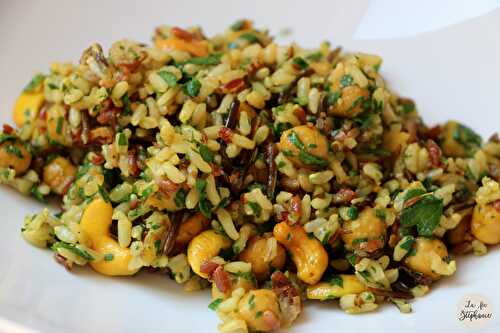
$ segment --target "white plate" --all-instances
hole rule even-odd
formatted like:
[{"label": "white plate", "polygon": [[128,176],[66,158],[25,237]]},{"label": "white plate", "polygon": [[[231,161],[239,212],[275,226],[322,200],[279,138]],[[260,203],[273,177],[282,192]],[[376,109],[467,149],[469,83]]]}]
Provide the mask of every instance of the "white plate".
[{"label": "white plate", "polygon": [[[35,71],[46,71],[52,60],[77,61],[82,50],[94,40],[108,47],[111,41],[125,37],[148,41],[154,27],[162,23],[184,26],[199,23],[210,34],[221,30],[237,18],[250,17],[260,26],[270,27],[273,34],[284,28],[292,28],[293,34],[280,40],[293,39],[307,46],[313,46],[326,39],[350,49],[378,53],[384,57],[383,71],[392,87],[403,95],[414,97],[425,120],[431,123],[453,118],[468,124],[486,137],[498,129],[500,118],[498,96],[500,84],[500,45],[497,40],[500,29],[500,11],[494,11],[464,22],[453,18],[454,25],[423,33],[415,36],[376,40],[355,40],[351,38],[367,8],[367,2],[271,1],[178,1],[135,2],[129,1],[2,1],[0,5],[0,88],[1,121],[9,121],[13,101]],[[137,278],[104,278],[87,269],[77,269],[70,273],[54,263],[50,252],[34,248],[20,238],[20,227],[24,214],[41,210],[41,205],[2,186],[0,190],[1,215],[0,233],[0,316],[43,332],[199,332],[216,331],[216,315],[207,309],[209,298],[207,291],[188,295],[166,277],[142,274]],[[500,251],[496,247],[485,257],[460,258],[457,275],[438,283],[428,296],[414,302],[414,314],[403,315],[393,306],[384,306],[376,313],[359,316],[348,316],[331,303],[306,305],[305,311],[294,328],[294,332],[331,332],[354,331],[385,332],[474,331],[459,323],[456,314],[458,303],[467,294],[483,294],[493,312],[493,317],[484,328],[484,332],[499,331],[500,289],[498,285]],[[394,23],[390,18],[412,15],[411,3],[404,11],[383,2],[372,4],[387,16],[371,18],[369,22],[377,22],[377,27]],[[0,324],[0,332],[15,331],[13,327]],[[430,30],[424,15],[420,19],[425,30]],[[439,18],[447,21],[446,13]],[[464,5],[453,1],[456,6]],[[397,22],[404,25],[404,19]]]}]

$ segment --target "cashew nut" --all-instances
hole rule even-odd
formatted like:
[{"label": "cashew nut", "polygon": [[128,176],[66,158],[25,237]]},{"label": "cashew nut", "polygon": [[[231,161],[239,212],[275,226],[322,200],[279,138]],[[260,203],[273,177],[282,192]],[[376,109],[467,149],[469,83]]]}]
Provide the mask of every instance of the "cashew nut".
[{"label": "cashew nut", "polygon": [[321,300],[325,300],[335,298],[339,298],[345,295],[352,294],[358,294],[366,290],[366,286],[358,280],[358,278],[354,275],[350,275],[342,274],[337,276],[338,282],[333,281],[329,282],[321,282],[311,286],[307,286],[307,298],[310,299]]},{"label": "cashew nut", "polygon": [[194,237],[189,243],[187,251],[188,261],[193,271],[198,275],[206,279],[208,276],[200,271],[200,266],[219,254],[221,250],[228,249],[231,245],[230,239],[223,235],[218,233],[214,230],[207,230]]},{"label": "cashew nut", "polygon": [[112,222],[113,208],[110,203],[106,203],[102,198],[96,198],[85,209],[81,220],[80,225],[86,245],[98,253],[104,256],[108,255],[111,260],[103,260],[94,262],[90,262],[91,267],[96,271],[102,274],[112,276],[120,276],[131,275],[137,272],[138,269],[132,270],[128,268],[130,261],[132,257],[129,249],[122,248],[110,235],[109,228]]},{"label": "cashew nut", "polygon": [[328,265],[328,254],[319,241],[315,237],[310,238],[304,230],[302,226],[296,225],[292,227],[285,222],[282,222],[275,225],[273,233],[277,241],[285,246],[286,249],[291,253],[292,259],[297,267],[297,277],[308,284],[316,284],[321,278]]},{"label": "cashew nut", "polygon": [[26,123],[29,121],[34,121],[41,107],[44,102],[44,96],[42,92],[35,93],[22,93],[18,98],[15,103],[13,111],[13,119],[15,123],[18,127],[22,127]]}]

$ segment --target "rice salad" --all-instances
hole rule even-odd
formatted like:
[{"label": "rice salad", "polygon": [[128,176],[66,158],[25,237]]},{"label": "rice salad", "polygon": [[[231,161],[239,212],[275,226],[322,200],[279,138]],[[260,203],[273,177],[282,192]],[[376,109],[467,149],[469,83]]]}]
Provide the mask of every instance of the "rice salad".
[{"label": "rice salad", "polygon": [[336,303],[349,315],[374,311],[384,302],[393,303],[403,313],[411,312],[410,300],[427,294],[434,282],[456,273],[458,254],[486,255],[489,246],[500,243],[500,139],[496,134],[485,142],[470,128],[455,121],[431,127],[422,122],[413,100],[399,96],[390,89],[380,74],[381,57],[363,53],[346,53],[324,41],[317,49],[304,49],[295,44],[279,46],[265,30],[259,30],[248,20],[237,21],[221,34],[207,38],[200,28],[159,27],[154,32],[152,46],[125,39],[112,44],[106,55],[99,43],[85,49],[78,63],[53,63],[48,73],[35,75],[16,101],[13,112],[15,127],[5,124],[0,135],[0,181],[37,200],[58,199],[59,207],[26,216],[21,228],[21,236],[34,246],[52,249],[56,261],[69,270],[74,266],[87,266],[107,276],[135,276],[140,270],[166,275],[189,291],[211,289],[212,300],[208,307],[220,316],[219,332],[267,332],[290,326],[299,316],[307,299]]}]

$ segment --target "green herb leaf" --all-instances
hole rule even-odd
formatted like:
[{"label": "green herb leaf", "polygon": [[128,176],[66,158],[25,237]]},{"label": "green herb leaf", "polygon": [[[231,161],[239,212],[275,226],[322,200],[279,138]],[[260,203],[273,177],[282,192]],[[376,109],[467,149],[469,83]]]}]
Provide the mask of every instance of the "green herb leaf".
[{"label": "green herb leaf", "polygon": [[101,184],[98,189],[98,191],[101,196],[105,202],[110,202],[110,199],[108,194],[104,187]]},{"label": "green herb leaf", "polygon": [[158,72],[158,75],[167,83],[169,87],[175,87],[177,84],[177,80],[176,76],[172,73],[165,70],[162,70]]},{"label": "green herb leaf", "polygon": [[190,59],[183,63],[184,64],[191,63],[189,64],[202,65],[216,65],[220,63],[220,58],[221,60],[222,54],[220,53],[216,53],[205,57],[194,57]]},{"label": "green herb leaf", "polygon": [[340,97],[341,97],[341,92],[339,91],[335,91],[327,94],[326,99],[327,97],[327,104],[330,105],[335,105]]},{"label": "green herb leaf", "polygon": [[470,128],[459,123],[453,133],[453,139],[460,143],[465,149],[468,155],[471,156],[478,150],[481,145],[482,141],[481,137]]},{"label": "green herb leaf", "polygon": [[201,86],[201,82],[196,79],[191,79],[184,87],[184,89],[187,95],[194,97],[198,96]]},{"label": "green herb leaf", "polygon": [[200,144],[199,148],[199,152],[201,156],[206,162],[211,163],[214,161],[215,154],[205,145],[204,144]]},{"label": "green herb leaf", "polygon": [[230,29],[234,31],[240,31],[244,26],[245,22],[246,21],[242,19],[237,21],[230,26]]},{"label": "green herb leaf", "polygon": [[123,133],[119,133],[118,136],[118,145],[123,146],[127,146],[128,144],[128,140],[127,136]]},{"label": "green herb leaf", "polygon": [[415,242],[415,241],[414,237],[410,236],[406,236],[409,238],[399,246],[406,251],[410,251],[411,250],[413,245]]},{"label": "green herb leaf", "polygon": [[253,213],[256,217],[260,217],[262,210],[261,206],[258,203],[250,201],[246,203],[248,204],[248,205],[251,209]]},{"label": "green herb leaf", "polygon": [[341,276],[339,275],[334,275],[329,279],[329,283],[332,285],[336,285],[342,288],[343,286],[343,280]]},{"label": "green herb leaf", "polygon": [[208,308],[214,311],[216,311],[218,307],[223,300],[222,298],[218,298],[214,300],[208,305]]},{"label": "green herb leaf", "polygon": [[342,87],[346,87],[352,85],[353,81],[353,79],[351,75],[346,74],[342,76],[340,80],[340,83]]},{"label": "green herb leaf", "polygon": [[7,141],[14,141],[16,140],[16,136],[10,134],[0,133],[0,144],[1,144]]},{"label": "green herb leaf", "polygon": [[40,193],[38,189],[38,185],[34,184],[31,189],[31,193],[38,201],[45,202],[45,200],[44,196]]},{"label": "green herb leaf", "polygon": [[300,68],[302,70],[306,69],[310,66],[309,65],[304,59],[300,57],[297,57],[293,59],[293,64],[294,64]]},{"label": "green herb leaf", "polygon": [[23,90],[23,92],[32,92],[42,83],[45,78],[46,77],[42,74],[36,74],[31,80],[25,87]]},{"label": "green herb leaf", "polygon": [[108,253],[104,255],[104,261],[112,261],[114,259],[114,255],[112,253]]},{"label": "green herb leaf", "polygon": [[174,201],[177,207],[180,208],[185,206],[185,202],[187,194],[185,190],[182,188],[180,188],[176,193],[175,198],[174,196]]},{"label": "green herb leaf", "polygon": [[292,130],[288,136],[289,141],[298,148],[300,149],[304,149],[304,145],[298,136],[295,131]]},{"label": "green herb leaf", "polygon": [[122,114],[125,116],[133,115],[132,114],[133,112],[130,105],[130,101],[128,93],[125,93],[122,98],[123,108]]},{"label": "green herb leaf", "polygon": [[12,145],[7,145],[5,149],[6,152],[13,155],[17,156],[17,157],[22,159],[23,157],[23,155],[21,151],[18,146]]},{"label": "green herb leaf", "polygon": [[432,233],[436,226],[439,225],[443,209],[443,201],[433,195],[424,196],[424,197],[410,207],[404,209],[401,214],[400,219],[401,225],[404,227],[416,226],[419,235],[428,237],[432,236]]},{"label": "green herb leaf", "polygon": [[352,206],[347,209],[347,216],[351,219],[349,220],[354,220],[358,218],[359,212],[357,208],[357,207]]},{"label": "green herb leaf", "polygon": [[62,242],[57,242],[52,245],[52,249],[57,252],[57,249],[62,248],[66,249],[70,251],[76,255],[81,257],[85,259],[86,260],[90,261],[94,260],[94,257],[88,253],[88,252],[77,247],[73,244],[66,243]]},{"label": "green herb leaf", "polygon": [[299,153],[298,157],[301,161],[302,162],[307,165],[314,166],[321,168],[325,167],[328,165],[328,161],[325,160],[308,153],[303,150],[302,149]]},{"label": "green herb leaf", "polygon": [[254,43],[259,43],[259,40],[255,34],[249,33],[245,33],[241,35],[240,34],[239,38],[248,41],[248,42],[253,44]]},{"label": "green herb leaf", "polygon": [[56,132],[59,134],[63,133],[62,132],[63,123],[64,119],[63,117],[58,117],[57,119],[56,128]]},{"label": "green herb leaf", "polygon": [[255,296],[252,294],[249,298],[248,303],[249,308],[251,311],[254,307],[255,309]]}]

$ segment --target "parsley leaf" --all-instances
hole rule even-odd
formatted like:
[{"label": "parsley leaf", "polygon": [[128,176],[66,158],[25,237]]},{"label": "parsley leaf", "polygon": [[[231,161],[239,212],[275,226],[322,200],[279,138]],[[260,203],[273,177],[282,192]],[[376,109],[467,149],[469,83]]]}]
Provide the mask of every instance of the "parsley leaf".
[{"label": "parsley leaf", "polygon": [[206,162],[211,163],[214,161],[214,157],[215,157],[214,153],[205,145],[204,144],[200,144],[199,148],[199,152],[201,156]]},{"label": "parsley leaf", "polygon": [[46,77],[42,74],[36,74],[31,80],[25,87],[23,90],[23,92],[32,92],[42,83],[45,78]]},{"label": "parsley leaf", "polygon": [[158,75],[167,83],[169,87],[175,87],[177,84],[177,80],[176,76],[172,73],[165,70],[163,70],[158,72]]},{"label": "parsley leaf", "polygon": [[419,235],[428,237],[432,236],[432,233],[435,228],[440,222],[441,217],[443,210],[443,201],[433,195],[429,195],[423,197],[423,198],[410,207],[404,209],[401,214],[400,219],[401,225],[404,227],[416,226]]},{"label": "parsley leaf", "polygon": [[218,307],[223,300],[222,298],[218,298],[214,300],[208,305],[208,308],[214,311],[216,311]]},{"label": "parsley leaf", "polygon": [[185,93],[190,96],[193,97],[199,96],[198,95],[201,88],[201,82],[196,79],[191,79],[184,87]]},{"label": "parsley leaf", "polygon": [[204,57],[195,57],[190,59],[183,63],[184,64],[191,63],[189,64],[202,65],[216,65],[220,63],[220,58],[221,60],[222,54],[220,53],[215,53],[217,54],[212,54],[208,56]]}]

